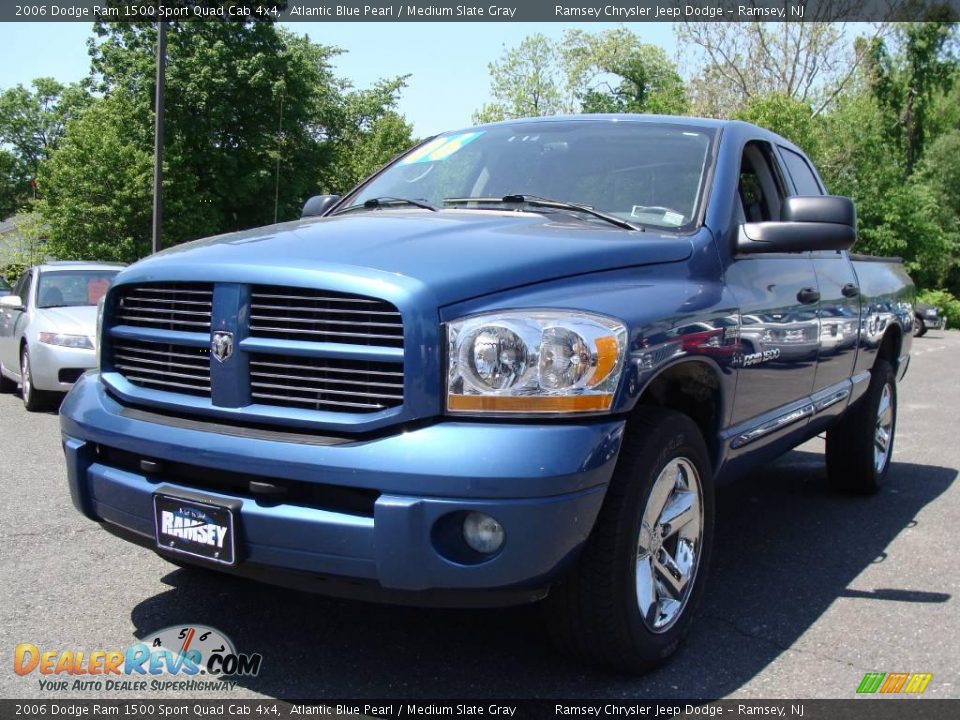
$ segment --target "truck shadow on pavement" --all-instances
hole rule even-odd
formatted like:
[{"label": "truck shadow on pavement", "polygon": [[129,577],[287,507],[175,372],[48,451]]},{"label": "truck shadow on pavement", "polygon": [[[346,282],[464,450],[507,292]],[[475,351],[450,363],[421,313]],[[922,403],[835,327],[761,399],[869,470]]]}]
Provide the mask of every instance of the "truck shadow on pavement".
[{"label": "truck shadow on pavement", "polygon": [[842,497],[828,490],[822,454],[794,450],[772,465],[718,491],[716,544],[709,583],[698,616],[684,645],[667,666],[640,678],[612,675],[584,667],[556,652],[549,643],[536,607],[470,611],[405,608],[335,600],[194,570],[173,570],[164,579],[170,590],[144,600],[131,613],[138,636],[175,623],[204,623],[226,631],[241,652],[261,652],[265,658],[259,677],[238,679],[241,686],[265,695],[288,699],[517,698],[715,698],[736,691],[794,643],[839,598],[864,598],[901,603],[944,603],[951,597],[939,587],[916,587],[904,576],[903,587],[848,589],[850,584],[868,565],[885,561],[888,547],[901,531],[916,526],[918,512],[942,494],[957,477],[957,469],[895,462],[883,492],[871,498]]}]

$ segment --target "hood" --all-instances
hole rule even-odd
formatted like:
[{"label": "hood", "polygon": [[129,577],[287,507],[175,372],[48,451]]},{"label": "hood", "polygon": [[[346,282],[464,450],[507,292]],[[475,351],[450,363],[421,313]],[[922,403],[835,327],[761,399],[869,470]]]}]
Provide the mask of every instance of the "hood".
[{"label": "hood", "polygon": [[39,330],[69,334],[84,335],[93,338],[96,334],[97,306],[78,306],[76,307],[65,307],[37,308],[37,329]]},{"label": "hood", "polygon": [[303,279],[311,271],[330,277],[346,276],[379,283],[413,281],[433,294],[439,306],[506,289],[567,276],[640,265],[681,261],[692,255],[691,238],[649,231],[633,232],[583,221],[564,213],[539,214],[509,211],[447,210],[390,210],[359,211],[329,218],[313,218],[199,240],[172,248],[141,262],[120,275],[118,282],[161,280],[205,280],[223,282],[263,282],[262,278],[280,283]]}]

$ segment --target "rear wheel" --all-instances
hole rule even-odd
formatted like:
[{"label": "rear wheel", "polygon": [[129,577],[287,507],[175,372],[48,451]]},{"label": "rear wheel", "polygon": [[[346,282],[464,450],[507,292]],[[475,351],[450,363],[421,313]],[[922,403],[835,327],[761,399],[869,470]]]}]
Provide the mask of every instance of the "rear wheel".
[{"label": "rear wheel", "polygon": [[896,427],[897,393],[895,372],[890,363],[879,358],[872,369],[870,384],[866,394],[854,407],[850,408],[837,425],[828,431],[826,442],[827,469],[829,482],[836,490],[861,494],[872,494],[878,491],[886,477],[891,461]]},{"label": "rear wheel", "polygon": [[647,671],[666,660],[676,649],[688,629],[703,590],[713,533],[713,492],[707,447],[694,421],[682,414],[658,408],[642,408],[629,424],[613,478],[593,532],[570,575],[555,587],[545,603],[552,631],[560,647],[590,663],[632,673]]},{"label": "rear wheel", "polygon": [[926,334],[927,330],[924,320],[919,316],[915,316],[914,320],[913,329],[913,333],[914,337],[921,337]]},{"label": "rear wheel", "polygon": [[21,393],[24,406],[28,412],[36,412],[46,410],[50,408],[52,404],[54,394],[49,392],[39,390],[34,387],[28,348],[24,346],[21,353]]}]

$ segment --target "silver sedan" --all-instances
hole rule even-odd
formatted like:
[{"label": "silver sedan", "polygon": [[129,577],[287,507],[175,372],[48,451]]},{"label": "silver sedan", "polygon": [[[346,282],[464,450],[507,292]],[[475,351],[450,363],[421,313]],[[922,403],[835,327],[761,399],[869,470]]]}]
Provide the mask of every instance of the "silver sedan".
[{"label": "silver sedan", "polygon": [[68,391],[83,372],[96,366],[96,346],[97,304],[122,266],[113,264],[65,262],[55,262],[29,268],[21,277],[10,294],[0,298],[0,392],[12,392],[20,384],[24,405],[29,411],[49,408],[61,394]]}]

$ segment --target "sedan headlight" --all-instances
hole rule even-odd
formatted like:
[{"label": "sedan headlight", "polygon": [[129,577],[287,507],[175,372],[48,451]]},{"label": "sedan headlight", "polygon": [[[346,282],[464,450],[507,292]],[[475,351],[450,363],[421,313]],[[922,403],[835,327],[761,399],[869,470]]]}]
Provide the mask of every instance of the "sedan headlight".
[{"label": "sedan headlight", "polygon": [[94,345],[88,336],[82,335],[65,334],[45,332],[39,333],[39,341],[46,344],[78,349],[93,349]]},{"label": "sedan headlight", "polygon": [[447,324],[448,362],[447,410],[452,413],[472,413],[553,414],[609,411],[624,367],[627,333],[623,323],[600,315],[569,311],[507,311],[464,318]]},{"label": "sedan headlight", "polygon": [[101,367],[102,343],[103,331],[104,311],[106,295],[100,297],[97,306],[96,331],[96,348],[97,370],[99,371]]}]

